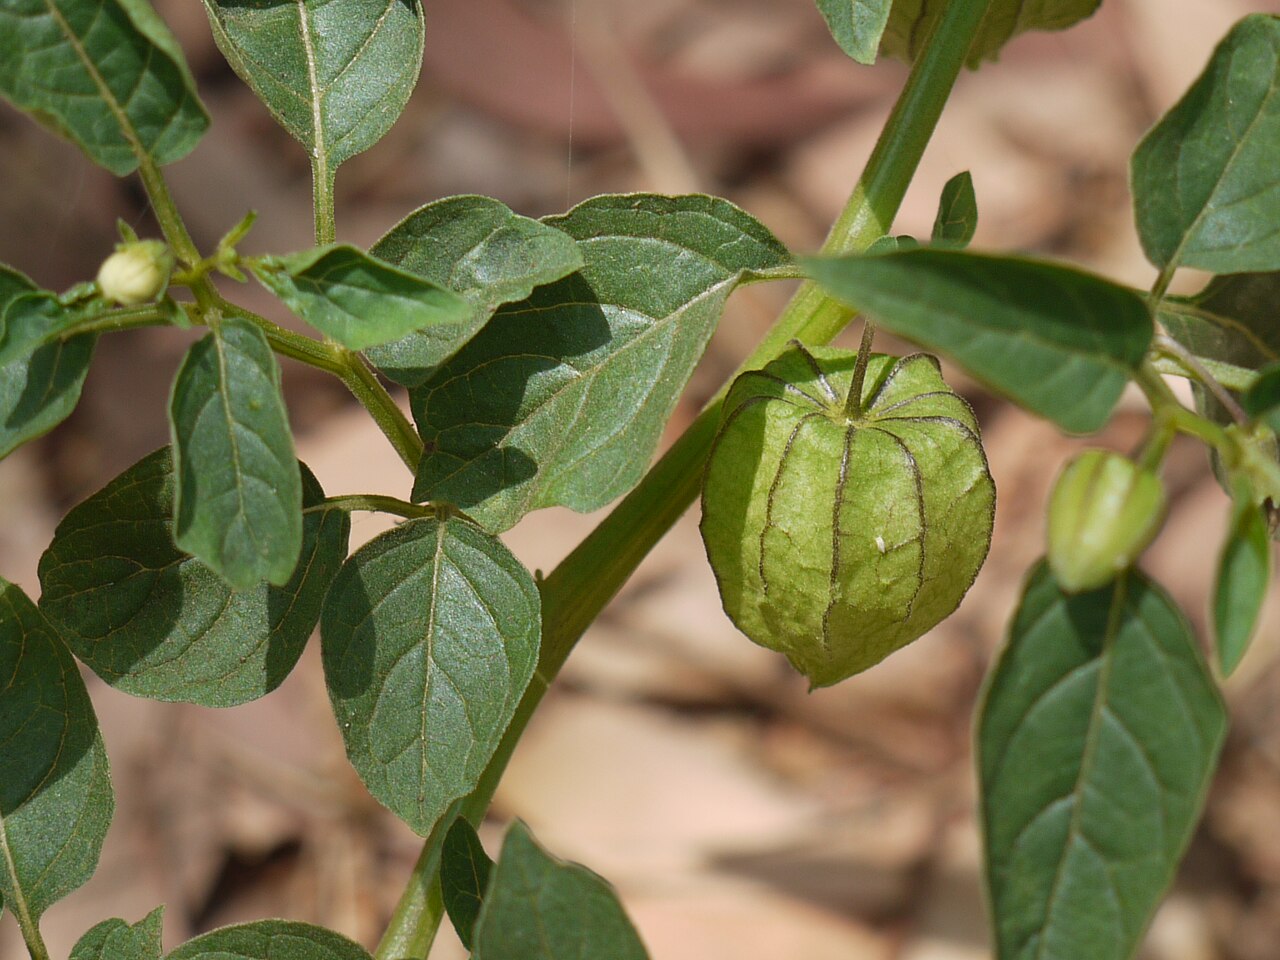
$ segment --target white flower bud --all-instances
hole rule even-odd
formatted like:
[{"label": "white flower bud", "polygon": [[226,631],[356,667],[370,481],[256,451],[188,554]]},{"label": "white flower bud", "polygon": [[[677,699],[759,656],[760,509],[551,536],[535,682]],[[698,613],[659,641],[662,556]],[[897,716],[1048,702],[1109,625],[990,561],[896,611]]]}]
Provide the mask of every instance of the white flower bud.
[{"label": "white flower bud", "polygon": [[167,246],[160,240],[148,240],[122,243],[103,263],[96,278],[99,289],[103,297],[119,305],[130,306],[157,299],[167,287],[174,260]]}]

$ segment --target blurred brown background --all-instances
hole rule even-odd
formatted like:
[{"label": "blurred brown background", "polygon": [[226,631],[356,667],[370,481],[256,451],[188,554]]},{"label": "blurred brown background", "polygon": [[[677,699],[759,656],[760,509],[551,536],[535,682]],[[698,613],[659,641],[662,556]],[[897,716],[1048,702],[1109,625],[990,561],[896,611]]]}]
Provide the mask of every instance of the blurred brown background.
[{"label": "blurred brown background", "polygon": [[[486,836],[492,853],[506,819],[521,816],[554,852],[590,865],[616,883],[656,960],[978,960],[987,956],[970,753],[970,710],[1029,563],[1041,552],[1043,500],[1060,462],[1082,444],[988,396],[952,372],[980,413],[1000,499],[992,558],[957,616],[868,674],[812,696],[780,659],[741,638],[721,614],[692,516],[670,534],[584,641],[532,727],[501,789]],[[814,249],[848,193],[906,72],[898,63],[862,69],[843,58],[809,0],[510,0],[427,0],[428,44],[423,79],[401,122],[381,144],[343,167],[338,184],[339,237],[365,245],[421,202],[454,193],[492,193],[525,214],[542,216],[598,192],[707,190],[735,199],[797,249]],[[119,805],[98,875],[47,915],[44,928],[55,957],[103,917],[138,918],[165,902],[168,945],[220,924],[276,915],[322,923],[373,946],[417,852],[417,840],[372,801],[345,763],[313,649],[279,693],[227,712],[131,700],[89,678],[114,768]],[[982,213],[977,245],[1064,256],[1145,288],[1153,277],[1132,234],[1126,158],[1144,130],[1181,94],[1235,18],[1280,4],[1245,0],[1106,0],[1097,17],[1069,33],[1023,37],[997,63],[961,80],[897,227],[927,235],[943,181],[971,168]],[[1252,653],[1228,687],[1235,722],[1220,777],[1176,889],[1153,923],[1146,960],[1271,960],[1280,954],[1280,720],[1275,603]],[[143,330],[103,339],[78,412],[56,433],[0,462],[0,572],[36,592],[35,565],[62,512],[167,438],[165,407],[171,377],[191,334]],[[193,155],[168,172],[197,241],[207,248],[251,206],[262,215],[245,249],[283,253],[311,242],[306,158],[220,60],[197,2],[159,3],[187,50],[216,126]],[[116,181],[4,106],[0,110],[0,258],[55,289],[92,276],[113,242],[116,217],[154,233],[136,183]],[[330,492],[407,493],[410,477],[338,384],[286,360],[285,379],[301,452]],[[1173,516],[1146,562],[1200,625],[1226,505],[1198,448],[1177,445],[1166,469]],[[671,429],[680,430],[776,315],[789,290],[755,287],[737,295]],[[592,526],[593,518],[552,510],[528,518],[508,539],[528,565],[548,569]],[[1144,406],[1131,397],[1098,442],[1126,450],[1141,438]],[[0,958],[23,956],[14,926],[0,920]],[[357,515],[353,547],[386,527],[384,518]],[[284,321],[262,291],[245,286],[233,294]],[[433,957],[463,956],[446,930]]]}]

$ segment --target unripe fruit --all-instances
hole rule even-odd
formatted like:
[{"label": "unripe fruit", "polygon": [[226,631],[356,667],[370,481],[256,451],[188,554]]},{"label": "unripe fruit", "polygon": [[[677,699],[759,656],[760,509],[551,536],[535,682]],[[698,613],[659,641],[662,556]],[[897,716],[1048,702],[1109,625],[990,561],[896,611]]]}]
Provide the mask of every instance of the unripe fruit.
[{"label": "unripe fruit", "polygon": [[1159,477],[1123,456],[1106,450],[1088,450],[1069,463],[1060,475],[1050,499],[1048,519],[1048,562],[1059,584],[1066,592],[1073,593],[1101,588],[1134,563],[1159,530],[1164,515],[1165,495]]},{"label": "unripe fruit", "polygon": [[935,358],[870,356],[859,411],[849,415],[845,402],[857,357],[846,351],[795,348],[759,371],[741,375],[727,395],[724,420],[708,463],[703,496],[702,533],[727,614],[752,641],[781,652],[816,686],[830,685],[869,667],[923,634],[955,610],[983,563],[990,545],[995,493],[971,408],[944,383]]},{"label": "unripe fruit", "polygon": [[166,244],[157,240],[124,242],[118,245],[115,252],[103,262],[96,277],[99,290],[104,298],[122,306],[129,306],[156,300],[166,289],[174,262],[173,256]]}]

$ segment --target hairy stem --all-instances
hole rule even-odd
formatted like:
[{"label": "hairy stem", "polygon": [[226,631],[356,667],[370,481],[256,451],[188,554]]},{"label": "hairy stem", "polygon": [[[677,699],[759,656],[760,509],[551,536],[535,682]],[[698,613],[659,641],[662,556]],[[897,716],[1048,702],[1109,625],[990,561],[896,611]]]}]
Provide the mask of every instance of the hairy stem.
[{"label": "hairy stem", "polygon": [[1175,359],[1192,374],[1193,378],[1212,394],[1217,401],[1230,415],[1235,422],[1243,425],[1249,421],[1249,417],[1226,388],[1202,363],[1196,356],[1170,337],[1158,334],[1154,342],[1154,349]]},{"label": "hairy stem", "polygon": [[326,163],[315,162],[313,166],[313,202],[315,229],[315,238],[317,246],[323,246],[334,243],[336,238],[336,224],[334,194],[335,183],[333,173]]},{"label": "hairy stem", "polygon": [[303,514],[338,509],[348,512],[362,511],[386,513],[408,519],[424,518],[438,516],[440,511],[431,504],[414,504],[390,496],[374,494],[330,496],[319,504],[305,509]]},{"label": "hairy stem", "polygon": [[164,236],[177,257],[188,266],[195,266],[201,259],[197,248],[177,208],[159,167],[148,158],[143,158],[138,168],[138,172]]},{"label": "hairy stem", "polygon": [[[642,480],[540,585],[543,604],[543,637],[537,673],[484,776],[463,806],[466,816],[482,818],[508,760],[545,690],[583,633],[654,546],[696,499],[704,465],[716,432],[726,386]],[[988,0],[950,0],[919,56],[859,182],[821,250],[831,254],[863,251],[888,230],[919,164],[988,5]],[[793,338],[809,344],[829,342],[852,319],[852,312],[831,300],[812,283],[805,284],[741,369],[758,369],[779,355]],[[426,910],[413,919],[412,933],[394,920],[376,954],[377,960],[425,956],[441,918],[439,912]],[[416,869],[404,897],[429,885]],[[394,953],[394,944],[420,943],[419,953]]]},{"label": "hairy stem", "polygon": [[410,471],[415,472],[423,454],[423,443],[416,430],[366,363],[359,355],[347,350],[340,350],[344,366],[339,375],[358,401],[366,408]]}]

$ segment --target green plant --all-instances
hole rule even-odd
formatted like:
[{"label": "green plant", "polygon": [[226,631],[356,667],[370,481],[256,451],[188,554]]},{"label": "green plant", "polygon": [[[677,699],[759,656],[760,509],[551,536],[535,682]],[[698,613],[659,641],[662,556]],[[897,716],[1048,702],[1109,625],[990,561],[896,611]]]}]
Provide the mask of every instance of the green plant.
[{"label": "green plant", "polygon": [[[993,493],[973,416],[927,359],[872,355],[875,322],[948,357],[996,391],[1074,434],[1101,429],[1129,382],[1150,399],[1151,429],[1134,462],[1095,452],[1070,468],[1052,507],[1049,563],[1034,568],[978,713],[978,760],[996,954],[1006,960],[1131,957],[1191,835],[1227,728],[1215,679],[1173,601],[1132,565],[1160,522],[1159,467],[1176,432],[1204,441],[1233,500],[1216,581],[1215,652],[1224,675],[1244,656],[1270,577],[1273,505],[1280,502],[1277,293],[1280,289],[1280,18],[1248,16],[1223,40],[1204,75],[1137,148],[1132,169],[1140,236],[1159,278],[1147,294],[1058,263],[966,252],[978,211],[967,175],[948,183],[932,243],[886,236],[956,77],[1024,29],[1064,27],[1093,12],[1099,0],[818,3],[839,43],[864,62],[883,48],[913,58],[912,74],[821,256],[797,259],[749,214],[715,197],[602,196],[538,222],[483,196],[440,199],[411,214],[368,251],[336,243],[332,189],[339,164],[375,143],[396,119],[416,80],[425,34],[417,0],[205,4],[220,48],[281,124],[305,146],[314,169],[315,249],[272,256],[241,256],[249,215],[208,254],[195,248],[160,170],[192,149],[209,124],[178,46],[145,0],[0,0],[0,92],[117,175],[138,174],[163,229],[163,241],[124,235],[98,280],[58,294],[0,267],[0,454],[52,429],[74,408],[99,336],[146,325],[206,328],[177,371],[170,408],[173,440],[68,513],[40,565],[40,604],[0,580],[0,895],[36,960],[46,960],[40,914],[91,875],[114,808],[104,745],[73,655],[114,687],[137,696],[229,707],[267,694],[284,679],[319,621],[327,685],[351,761],[373,795],[424,837],[424,849],[376,957],[425,957],[445,910],[477,960],[644,957],[644,948],[605,882],[547,854],[518,823],[491,864],[474,835],[516,741],[574,644],[662,534],[702,491],[705,536],[728,612],[755,641],[782,650],[818,685],[868,667],[951,613],[987,554]],[[280,389],[277,354],[333,374],[355,395],[417,478],[409,495],[327,496],[295,455]],[[740,284],[810,278],[728,388],[651,468],[659,434],[733,290]],[[170,952],[170,959],[369,960],[363,948],[314,926],[271,920],[212,932]],[[623,497],[607,518],[547,577],[535,580],[497,538],[529,511],[555,504],[590,511]],[[109,919],[83,935],[75,960],[159,960],[159,911],[133,925]],[[257,278],[323,338],[294,334],[240,306],[213,282]],[[405,521],[348,558],[349,513],[387,511]],[[1180,266],[1219,274],[1196,297],[1167,293]],[[859,310],[867,316],[858,353],[822,349]],[[1189,377],[1200,400],[1195,411],[1177,401],[1161,375]],[[383,379],[409,387],[414,423],[394,405]]]}]

